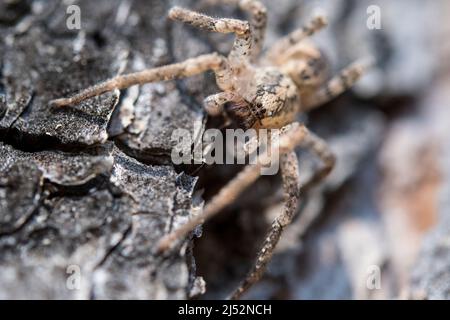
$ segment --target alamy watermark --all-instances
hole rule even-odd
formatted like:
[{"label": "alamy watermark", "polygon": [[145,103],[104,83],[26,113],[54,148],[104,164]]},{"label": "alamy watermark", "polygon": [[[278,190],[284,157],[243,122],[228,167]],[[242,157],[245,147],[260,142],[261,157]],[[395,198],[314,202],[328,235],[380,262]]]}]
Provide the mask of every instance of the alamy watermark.
[{"label": "alamy watermark", "polygon": [[79,6],[77,5],[69,5],[66,10],[66,14],[68,15],[66,19],[66,27],[70,30],[80,30],[81,28],[81,10]]},{"label": "alamy watermark", "polygon": [[370,265],[367,270],[367,274],[366,285],[367,289],[372,290],[377,290],[381,289],[381,270],[379,266],[377,265]]},{"label": "alamy watermark", "polygon": [[367,28],[370,30],[379,30],[382,28],[381,21],[381,9],[379,6],[375,5],[370,5],[369,7],[368,5],[366,12],[368,16],[366,23]]},{"label": "alamy watermark", "polygon": [[[66,21],[66,27],[70,30],[81,30],[81,10],[79,6],[73,4],[66,7],[66,13],[67,16]],[[366,10],[368,16],[366,21],[366,25],[369,30],[378,30],[382,28],[381,21],[381,8],[377,5],[369,5]]]},{"label": "alamy watermark", "polygon": [[76,265],[69,265],[66,269],[66,274],[67,272],[68,276],[66,280],[66,288],[69,290],[80,290],[81,288],[81,279],[82,281],[81,274],[81,270],[80,266]]},{"label": "alamy watermark", "polygon": [[171,142],[173,146],[171,156],[172,162],[177,165],[184,164],[238,164],[261,165],[261,175],[275,175],[279,170],[279,142],[280,130],[276,129],[250,129],[246,130],[240,129],[226,129],[224,134],[219,129],[209,129],[205,131],[201,139],[194,139],[190,131],[186,129],[177,129],[172,132]]}]

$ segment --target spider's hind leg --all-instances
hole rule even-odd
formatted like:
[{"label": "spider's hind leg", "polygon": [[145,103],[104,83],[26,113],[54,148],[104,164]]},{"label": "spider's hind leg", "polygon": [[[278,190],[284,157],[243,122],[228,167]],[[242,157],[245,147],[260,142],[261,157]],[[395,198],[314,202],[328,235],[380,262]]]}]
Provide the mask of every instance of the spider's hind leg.
[{"label": "spider's hind leg", "polygon": [[[225,207],[231,203],[259,177],[263,163],[267,163],[270,158],[266,151],[258,157],[258,161],[256,165],[248,165],[234,178],[224,187],[220,191],[217,195],[207,203],[202,213],[198,214],[185,224],[166,235],[157,243],[157,252],[163,252],[171,248],[176,242],[184,237],[196,227],[217,214]],[[285,134],[281,135],[279,142],[279,155],[287,154],[303,141],[307,132],[304,126],[295,123],[286,127]]]},{"label": "spider's hind leg", "polygon": [[344,69],[337,75],[327,82],[324,86],[320,88],[312,94],[305,97],[305,105],[303,111],[308,111],[315,108],[320,106],[330,101],[350,88],[361,78],[373,62],[372,59],[368,59],[365,61],[357,61],[350,65]]},{"label": "spider's hind leg", "polygon": [[269,263],[272,257],[274,249],[278,242],[285,227],[291,222],[293,217],[296,212],[300,193],[298,162],[295,151],[290,152],[281,156],[280,162],[282,173],[284,197],[284,205],[282,213],[274,220],[261,248],[258,253],[256,260],[251,270],[239,286],[230,297],[230,299],[238,299],[255,283],[259,281],[266,269],[267,264]]},{"label": "spider's hind leg", "polygon": [[323,164],[321,168],[315,171],[311,177],[305,182],[301,186],[301,193],[303,194],[310,188],[321,182],[325,178],[327,177],[334,167],[336,162],[336,158],[334,154],[331,150],[329,146],[323,139],[311,132],[309,132],[304,141],[301,145],[309,149],[320,159]]},{"label": "spider's hind leg", "polygon": [[277,41],[267,53],[267,57],[272,61],[282,61],[290,48],[306,39],[306,38],[310,37],[327,26],[328,22],[326,17],[322,15],[318,15],[313,18],[306,24],[302,27],[292,32],[286,36]]},{"label": "spider's hind leg", "polygon": [[260,250],[257,255],[256,261],[247,276],[230,297],[232,299],[238,299],[255,283],[260,280],[265,270],[273,255],[274,250],[286,226],[290,224],[297,210],[299,197],[308,188],[323,180],[330,172],[334,166],[335,158],[328,145],[320,138],[307,130],[301,144],[305,147],[309,148],[321,159],[324,164],[322,168],[315,172],[311,178],[304,184],[300,186],[299,169],[297,156],[294,150],[286,154],[282,155],[280,165],[281,165],[284,196],[284,205],[283,210],[279,216],[275,218]]}]

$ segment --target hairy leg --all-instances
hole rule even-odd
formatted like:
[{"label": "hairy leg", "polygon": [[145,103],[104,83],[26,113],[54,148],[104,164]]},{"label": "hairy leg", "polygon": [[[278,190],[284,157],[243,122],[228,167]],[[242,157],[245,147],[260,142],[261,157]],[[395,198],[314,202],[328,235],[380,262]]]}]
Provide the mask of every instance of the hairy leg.
[{"label": "hairy leg", "polygon": [[211,5],[225,4],[237,6],[242,10],[248,13],[250,17],[250,24],[252,29],[253,39],[253,44],[251,56],[251,60],[254,61],[258,57],[262,50],[264,43],[266,31],[267,23],[267,10],[265,6],[258,0],[206,0],[204,4]]},{"label": "hairy leg", "polygon": [[327,143],[323,139],[311,132],[310,131],[302,143],[302,147],[303,146],[309,149],[321,160],[323,164],[321,168],[314,173],[309,180],[302,184],[301,189],[300,188],[302,194],[308,189],[313,186],[317,184],[327,177],[334,167],[336,160],[335,156],[330,149]]},{"label": "hairy leg", "polygon": [[[259,156],[257,165],[249,165],[224,187],[221,190],[205,207],[202,213],[194,217],[184,225],[165,236],[160,240],[156,248],[160,252],[167,250],[178,240],[184,237],[196,227],[215,215],[226,206],[234,202],[237,197],[259,177],[263,162],[267,164],[270,160],[270,156],[266,152]],[[286,127],[285,133],[281,135],[279,142],[279,154],[282,155],[288,153],[304,140],[308,130],[297,122]]]},{"label": "hairy leg", "polygon": [[307,182],[300,186],[298,160],[294,151],[283,155],[281,159],[281,166],[283,183],[284,199],[284,206],[282,212],[273,222],[266,238],[258,254],[255,263],[245,279],[230,297],[232,299],[238,299],[255,283],[259,281],[272,257],[275,247],[278,242],[285,227],[291,223],[297,209],[299,196],[308,188],[323,180],[330,172],[334,166],[335,158],[333,154],[324,140],[309,131],[308,130],[301,145],[311,149],[322,161],[324,165],[320,170],[316,171],[313,175]]},{"label": "hairy leg", "polygon": [[204,101],[204,105],[205,109],[209,115],[214,116],[220,115],[224,110],[224,105],[228,102],[232,101],[236,99],[236,97],[235,93],[228,91],[224,91],[226,92],[222,92],[212,95],[208,96]]},{"label": "hairy leg", "polygon": [[273,61],[278,61],[279,57],[284,56],[284,53],[288,51],[291,47],[299,43],[306,38],[311,36],[317,32],[322,29],[327,25],[327,21],[325,17],[320,15],[313,18],[312,20],[302,27],[292,32],[286,36],[276,42],[268,52],[267,55],[268,58]]},{"label": "hairy leg", "polygon": [[174,7],[169,12],[169,18],[180,21],[193,26],[207,31],[223,33],[234,33],[236,37],[233,47],[229,55],[230,64],[236,66],[242,65],[246,59],[245,58],[251,56],[252,42],[252,36],[250,24],[246,21],[236,19],[222,18],[217,19],[194,11],[178,7]]},{"label": "hairy leg", "polygon": [[134,85],[140,85],[151,82],[164,81],[192,76],[210,70],[221,72],[225,69],[225,59],[216,53],[198,56],[194,58],[188,59],[183,62],[173,64],[151,69],[144,70],[139,72],[118,76],[111,79],[88,88],[71,97],[58,99],[50,101],[50,105],[59,107],[73,105],[92,97],[117,89],[122,89],[130,87]]},{"label": "hairy leg", "polygon": [[252,28],[253,38],[253,46],[251,56],[251,60],[254,61],[260,54],[263,48],[266,33],[267,23],[267,10],[265,6],[259,1],[255,0],[240,0],[239,5],[242,10],[249,12],[250,16],[250,23]]},{"label": "hairy leg", "polygon": [[337,75],[335,76],[326,84],[310,95],[306,96],[304,100],[305,102],[303,111],[308,111],[315,108],[320,106],[336,97],[350,88],[358,81],[368,68],[371,64],[370,59],[366,62],[360,61],[355,62],[344,69]]},{"label": "hairy leg", "polygon": [[281,157],[281,166],[283,183],[284,199],[284,205],[282,213],[274,220],[260,251],[258,252],[256,261],[245,279],[229,298],[234,299],[238,299],[255,283],[260,279],[272,257],[274,249],[278,242],[285,227],[290,224],[297,209],[298,201],[300,195],[299,184],[299,177],[298,162],[295,151],[291,151]]}]

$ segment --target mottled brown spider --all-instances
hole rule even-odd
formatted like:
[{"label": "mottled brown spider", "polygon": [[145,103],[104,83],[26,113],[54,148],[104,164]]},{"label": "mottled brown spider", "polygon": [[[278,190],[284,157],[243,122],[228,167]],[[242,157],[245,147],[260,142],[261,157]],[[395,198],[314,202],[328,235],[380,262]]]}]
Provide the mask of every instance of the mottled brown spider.
[{"label": "mottled brown spider", "polygon": [[[350,87],[361,77],[367,65],[357,62],[342,70],[338,75],[327,81],[327,65],[320,51],[306,39],[327,25],[326,20],[323,16],[317,16],[304,26],[279,40],[261,57],[267,21],[267,11],[263,4],[256,0],[208,0],[212,3],[224,3],[236,5],[250,15],[250,22],[235,19],[215,18],[182,8],[175,7],[170,10],[169,17],[207,31],[235,34],[235,42],[227,58],[216,53],[202,55],[182,62],[115,77],[86,89],[71,97],[53,100],[50,105],[57,106],[74,105],[86,99],[116,89],[123,89],[135,85],[187,77],[211,70],[215,73],[217,85],[223,91],[205,98],[204,105],[207,113],[212,116],[223,114],[234,120],[243,129],[253,128],[282,129],[279,141],[280,147],[280,165],[282,173],[284,196],[284,209],[274,221],[258,255],[254,265],[246,278],[230,297],[234,299],[239,298],[249,287],[260,279],[269,261],[284,229],[291,221],[296,211],[300,193],[309,186],[317,183],[327,176],[334,166],[335,160],[326,143],[320,138],[307,130],[304,125],[294,122],[297,115],[321,105],[340,94]],[[206,205],[202,213],[192,218],[189,222],[162,238],[158,245],[160,251],[170,248],[174,242],[182,239],[197,226],[234,201],[239,194],[259,177],[262,163],[267,154],[263,154],[258,163],[245,168]],[[294,149],[299,144],[311,149],[323,162],[322,168],[313,174],[311,180],[300,185],[298,163]]]}]

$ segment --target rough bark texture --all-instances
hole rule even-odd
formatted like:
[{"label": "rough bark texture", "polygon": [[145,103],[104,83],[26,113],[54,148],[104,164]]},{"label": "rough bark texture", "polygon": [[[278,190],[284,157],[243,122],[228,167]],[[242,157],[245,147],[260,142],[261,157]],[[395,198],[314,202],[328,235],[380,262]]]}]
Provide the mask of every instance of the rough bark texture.
[{"label": "rough bark texture", "polygon": [[[195,268],[189,243],[182,244],[166,255],[155,255],[154,244],[161,236],[190,217],[194,208],[192,197],[196,178],[177,172],[167,159],[170,154],[170,134],[175,127],[192,130],[195,123],[202,125],[203,116],[197,104],[182,103],[182,97],[189,100],[189,95],[178,89],[174,83],[151,85],[125,92],[119,101],[119,91],[91,99],[73,108],[53,109],[48,106],[49,100],[75,91],[128,70],[145,68],[172,61],[168,49],[175,47],[164,17],[170,5],[160,1],[141,1],[133,4],[122,1],[80,1],[82,30],[69,31],[66,25],[66,4],[56,1],[20,1],[2,4],[1,31],[1,77],[0,158],[0,298],[101,299],[105,298],[178,299],[186,298],[201,289],[201,281],[195,280]],[[81,287],[74,291],[73,277],[76,266],[81,273]],[[125,21],[121,21],[120,14],[130,15]],[[140,163],[129,155],[140,158]]]},{"label": "rough bark texture", "polygon": [[[167,9],[176,4],[194,9],[200,6],[200,1],[124,0],[72,1],[81,8],[81,30],[69,30],[66,25],[68,3],[55,0],[0,1],[0,201],[0,298],[99,299],[105,298],[182,299],[204,293],[204,276],[207,287],[205,298],[224,298],[247,272],[272,218],[281,210],[279,177],[264,177],[222,215],[207,223],[195,247],[190,238],[163,256],[154,254],[154,244],[162,235],[188,219],[239,170],[240,166],[174,167],[170,160],[171,148],[170,137],[175,128],[187,129],[197,138],[207,126],[221,126],[220,120],[206,119],[201,106],[202,98],[217,91],[211,73],[180,81],[150,84],[96,97],[71,108],[49,109],[48,100],[66,95],[114,75],[170,63],[213,51],[227,53],[233,40],[229,35],[208,34],[166,20]],[[356,58],[370,54],[378,58],[374,70],[351,92],[307,116],[300,117],[312,130],[327,140],[338,157],[337,165],[326,183],[303,195],[298,217],[285,233],[265,277],[246,297],[259,298],[449,298],[449,189],[450,173],[449,116],[448,46],[449,33],[444,17],[450,13],[449,5],[445,0],[425,2],[418,0],[319,1],[267,0],[269,19],[267,46],[308,19],[314,6],[320,5],[330,17],[330,28],[314,38],[328,57],[334,72]],[[382,30],[369,30],[366,26],[368,5],[380,6]],[[244,17],[240,11],[228,6],[201,9],[216,16]],[[372,290],[367,286],[368,272],[374,265],[381,269],[381,289]],[[318,162],[300,149],[301,173],[304,180]],[[78,267],[81,273],[81,288],[73,290],[73,277]]]}]

